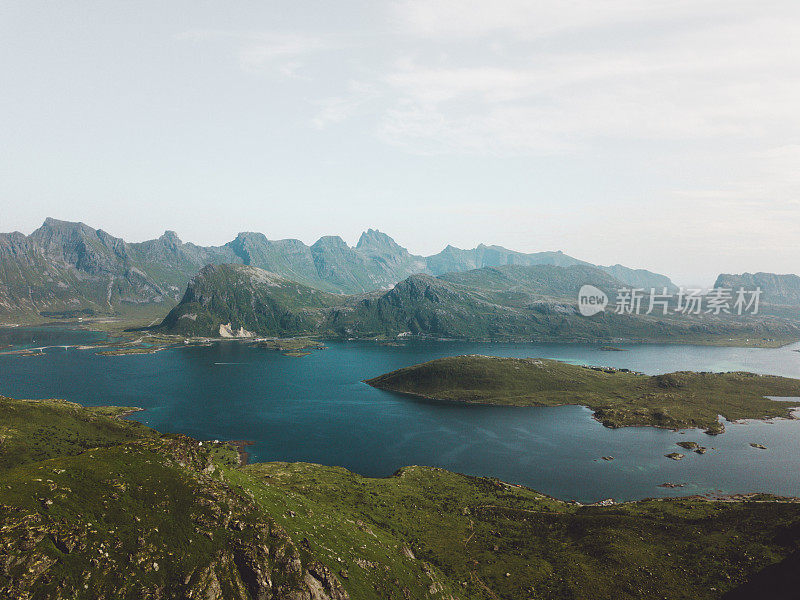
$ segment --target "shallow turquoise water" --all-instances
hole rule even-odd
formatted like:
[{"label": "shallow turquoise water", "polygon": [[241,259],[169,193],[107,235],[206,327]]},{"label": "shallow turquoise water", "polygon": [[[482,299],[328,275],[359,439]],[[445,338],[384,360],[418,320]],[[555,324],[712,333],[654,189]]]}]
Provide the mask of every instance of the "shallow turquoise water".
[{"label": "shallow turquoise water", "polygon": [[[343,466],[369,476],[387,476],[403,465],[422,464],[524,484],[560,498],[590,501],[611,497],[618,500],[697,493],[761,491],[800,496],[800,421],[777,420],[773,423],[727,424],[727,433],[713,438],[693,429],[682,434],[649,428],[606,429],[596,422],[584,407],[532,408],[473,406],[411,399],[371,388],[360,381],[397,368],[443,356],[472,353],[506,356],[555,358],[577,363],[609,365],[653,373],[681,370],[743,370],[800,377],[800,345],[775,350],[656,345],[630,346],[628,352],[603,352],[585,345],[525,344],[414,343],[396,348],[365,342],[338,342],[305,358],[293,358],[234,342],[221,342],[210,347],[169,350],[152,355],[104,357],[76,349],[48,348],[44,358],[0,356],[0,394],[23,398],[59,397],[90,405],[134,405],[147,409],[135,418],[164,432],[180,432],[205,439],[243,439],[257,442],[250,448],[253,460],[307,461]],[[102,336],[90,333],[42,328],[0,330],[0,345],[14,343],[14,348],[88,343]],[[694,440],[711,449],[704,456],[688,452],[680,463],[663,456],[679,449],[674,442]],[[657,487],[662,482],[687,483],[684,488],[668,489]],[[751,449],[749,442],[763,443],[769,450]],[[607,463],[598,457],[610,455],[616,459]]]}]

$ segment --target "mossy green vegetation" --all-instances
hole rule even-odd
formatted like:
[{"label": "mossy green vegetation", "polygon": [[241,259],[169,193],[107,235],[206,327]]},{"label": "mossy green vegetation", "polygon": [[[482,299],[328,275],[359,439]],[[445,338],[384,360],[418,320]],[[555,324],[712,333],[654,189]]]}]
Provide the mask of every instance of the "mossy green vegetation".
[{"label": "mossy green vegetation", "polygon": [[317,510],[360,522],[374,532],[388,532],[405,541],[414,557],[435,566],[454,583],[459,598],[550,599],[717,598],[747,578],[749,573],[783,559],[798,541],[795,524],[800,516],[799,504],[774,498],[753,496],[716,502],[697,498],[646,501],[607,506],[586,506],[558,501],[526,488],[490,479],[470,477],[432,468],[407,466],[391,478],[367,479],[340,468],[303,464],[270,463],[249,465],[243,471],[248,474],[259,503],[283,502],[281,492]]},{"label": "mossy green vegetation", "polygon": [[471,355],[444,358],[401,369],[367,380],[368,384],[381,389],[431,399],[516,406],[584,405],[594,410],[595,417],[608,427],[651,426],[673,429],[700,427],[711,433],[721,433],[724,428],[717,415],[729,420],[791,417],[794,404],[767,397],[800,397],[800,380],[741,372],[719,373],[699,372],[680,372],[651,376],[609,368],[580,366],[552,360],[506,358]]},{"label": "mossy green vegetation", "polygon": [[137,410],[127,407],[108,407],[86,408],[74,403],[61,400],[17,400],[0,396],[0,469],[51,458],[75,455],[83,452],[88,448],[106,447],[134,440],[158,435],[154,431],[137,422],[119,418]]},{"label": "mossy green vegetation", "polygon": [[101,351],[97,352],[98,355],[103,356],[120,356],[131,355],[154,354],[162,350],[164,348],[154,347],[133,347],[129,348],[125,348]]},{"label": "mossy green vegetation", "polygon": [[[20,401],[0,398],[5,427],[0,449],[0,597],[37,599],[83,599],[196,598],[312,600],[471,599],[477,600],[681,598],[699,600],[720,598],[766,569],[780,571],[800,548],[800,502],[761,495],[719,499],[697,498],[646,501],[604,506],[563,502],[516,485],[424,467],[406,467],[387,479],[364,478],[341,468],[301,463],[263,463],[240,467],[236,449],[228,443],[201,441],[178,435],[160,435],[148,428],[119,419],[129,408],[85,408],[59,401]],[[63,441],[40,448],[45,436]]]}]

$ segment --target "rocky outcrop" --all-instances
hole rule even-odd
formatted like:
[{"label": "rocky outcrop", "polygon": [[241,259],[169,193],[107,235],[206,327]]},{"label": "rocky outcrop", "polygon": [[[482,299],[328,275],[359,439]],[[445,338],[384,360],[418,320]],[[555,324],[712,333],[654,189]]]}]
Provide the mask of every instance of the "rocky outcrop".
[{"label": "rocky outcrop", "polygon": [[729,274],[720,274],[715,283],[714,287],[736,290],[743,288],[747,290],[752,290],[758,288],[762,290],[761,302],[767,304],[800,306],[800,276],[792,274],[779,274],[759,272],[757,273],[745,273],[737,275]]},{"label": "rocky outcrop", "polygon": [[242,265],[209,265],[201,270],[189,283],[181,303],[171,310],[160,326],[166,332],[190,336],[233,337],[251,337],[256,334],[284,337],[315,332],[324,320],[326,309],[341,302],[341,296],[324,292],[254,267]]},{"label": "rocky outcrop", "polygon": [[[67,497],[77,492],[63,482],[96,477],[90,465],[79,459],[72,467],[72,480],[53,476],[53,469],[48,469],[47,492],[37,504],[0,505],[0,598],[112,598],[272,600],[349,600],[349,595],[331,570],[313,557],[304,557],[287,532],[259,508],[254,501],[219,478],[208,447],[181,435],[170,438],[130,444],[125,451],[134,467],[130,470],[115,468],[109,481],[98,480],[94,489],[99,496],[86,496],[85,513]],[[153,476],[167,484],[173,497],[165,497],[152,487]],[[101,465],[115,462],[112,448],[107,454],[92,457]],[[144,467],[151,469],[148,475],[136,473]],[[104,512],[95,512],[94,505],[105,506]]]}]

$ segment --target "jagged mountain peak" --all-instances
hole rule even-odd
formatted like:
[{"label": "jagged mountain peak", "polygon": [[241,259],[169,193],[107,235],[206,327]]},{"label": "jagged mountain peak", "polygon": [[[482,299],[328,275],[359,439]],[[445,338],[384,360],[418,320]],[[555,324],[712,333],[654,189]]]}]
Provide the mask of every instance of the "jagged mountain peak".
[{"label": "jagged mountain peak", "polygon": [[438,292],[449,291],[455,286],[451,283],[427,274],[421,273],[410,275],[410,276],[396,284],[387,294],[389,297],[396,296],[403,296],[420,297],[437,293]]},{"label": "jagged mountain peak", "polygon": [[[12,267],[0,276],[0,309],[31,314],[86,307],[107,312],[153,303],[178,300],[190,278],[207,264],[240,263],[258,267],[320,290],[338,293],[358,293],[388,289],[414,273],[441,274],[509,264],[527,265],[548,264],[563,266],[586,264],[559,251],[528,254],[508,250],[500,246],[481,244],[471,249],[462,249],[449,244],[438,254],[431,256],[415,256],[380,229],[372,227],[363,232],[356,246],[351,248],[340,236],[323,236],[310,247],[298,239],[269,240],[263,233],[245,231],[223,246],[200,246],[182,242],[174,231],[168,230],[159,239],[130,243],[82,223],[49,218],[29,236],[4,234],[0,237],[0,257]],[[614,266],[601,268],[626,284],[648,288],[671,284],[666,277]],[[46,271],[49,275],[43,279],[36,274]]]},{"label": "jagged mountain peak", "polygon": [[124,240],[116,237],[101,229],[95,229],[81,222],[64,221],[48,217],[40,227],[28,236],[31,240],[55,250],[60,248],[65,244],[74,244],[86,241],[92,243],[97,240],[107,247],[120,247],[125,245]]},{"label": "jagged mountain peak", "polygon": [[95,235],[102,230],[97,230],[89,226],[82,222],[78,222],[59,220],[51,217],[47,217],[41,226],[30,235],[33,237],[46,237],[55,234],[68,234],[81,233],[89,235]]},{"label": "jagged mountain peak", "polygon": [[267,240],[266,236],[262,233],[258,232],[251,232],[239,232],[236,237],[234,241],[243,240],[261,240],[265,241]]},{"label": "jagged mountain peak", "polygon": [[160,236],[159,240],[164,246],[173,250],[179,248],[183,243],[175,231],[171,230],[167,230]]},{"label": "jagged mountain peak", "polygon": [[333,235],[320,237],[311,247],[313,249],[350,249],[346,242],[339,236]]},{"label": "jagged mountain peak", "polygon": [[399,250],[405,251],[406,250],[397,244],[393,238],[377,229],[370,228],[362,233],[356,246],[356,249],[363,250],[380,250],[384,249]]},{"label": "jagged mountain peak", "polygon": [[54,228],[89,228],[89,226],[82,222],[62,220],[51,217],[46,217],[41,227]]}]

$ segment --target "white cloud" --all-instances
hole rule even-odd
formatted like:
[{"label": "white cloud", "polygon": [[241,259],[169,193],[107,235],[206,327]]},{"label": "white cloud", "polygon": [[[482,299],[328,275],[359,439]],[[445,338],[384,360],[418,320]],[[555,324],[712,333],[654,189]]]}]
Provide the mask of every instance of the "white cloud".
[{"label": "white cloud", "polygon": [[[238,52],[238,58],[242,67],[248,70],[259,70],[279,62],[283,68],[285,73],[293,74],[299,65],[298,58],[327,48],[325,42],[319,38],[303,35],[289,34],[264,33],[253,36],[246,40]],[[287,63],[286,59],[290,59]]]},{"label": "white cloud", "polygon": [[[740,220],[740,226],[749,227],[754,219],[758,221],[764,218],[773,221],[784,219],[788,215],[796,215],[800,205],[800,144],[790,144],[757,151],[745,152],[738,156],[735,174],[726,182],[717,188],[709,189],[692,189],[672,192],[675,198],[692,202],[702,202],[720,206],[735,204],[743,210],[752,212],[749,219]],[[797,229],[798,241],[800,243],[800,221],[795,220]]]},{"label": "white cloud", "polygon": [[495,0],[489,5],[483,0],[403,0],[394,4],[394,16],[401,32],[415,35],[460,38],[482,36],[499,33],[526,39],[532,39],[565,32],[619,25],[659,22],[669,19],[701,18],[709,15],[718,17],[733,13],[754,12],[762,15],[770,5],[785,3],[767,1],[755,4],[746,0],[617,0],[540,0],[534,2],[527,0]]},{"label": "white cloud", "polygon": [[294,77],[303,63],[301,59],[330,47],[328,42],[321,37],[300,33],[270,32],[248,32],[217,30],[194,30],[178,34],[177,38],[196,42],[225,41],[233,47],[229,50],[235,57],[240,67],[247,71],[255,72],[271,70],[288,77]]},{"label": "white cloud", "polygon": [[[615,2],[614,9],[587,11],[595,16],[569,20],[570,8],[584,5],[577,1],[562,12],[545,2],[544,15],[557,14],[561,28],[618,25],[622,31],[586,31],[580,43],[556,35],[550,44],[522,43],[499,55],[484,51],[487,45],[472,38],[446,40],[447,54],[438,53],[439,42],[431,41],[429,48],[397,62],[383,80],[394,101],[379,129],[383,138],[412,151],[417,144],[422,152],[442,152],[547,154],[584,146],[598,139],[627,140],[692,140],[736,138],[754,140],[800,134],[800,66],[794,58],[800,54],[800,10],[787,10],[785,15],[752,18],[748,11],[711,21],[695,18],[691,26],[675,26],[673,20],[687,12],[691,3],[655,3],[655,10],[623,12],[631,3]],[[536,9],[522,8],[528,3],[500,2],[500,10],[485,10],[486,19],[480,31],[503,45],[498,29],[532,31],[537,30]],[[631,19],[645,14],[661,16],[659,34],[646,39],[628,25]],[[422,7],[412,3],[421,12],[452,8],[449,2],[433,2]],[[481,22],[477,10],[471,19],[469,4],[461,16],[477,29]],[[625,37],[638,41],[633,48],[618,41]],[[704,3],[705,8],[721,7],[721,2]],[[516,10],[517,19],[505,18]]]},{"label": "white cloud", "polygon": [[312,118],[312,125],[321,130],[331,124],[340,123],[354,116],[366,104],[380,97],[380,91],[373,85],[357,81],[349,81],[347,88],[347,93],[341,96],[336,96],[324,99],[318,102],[321,110]]}]

